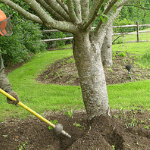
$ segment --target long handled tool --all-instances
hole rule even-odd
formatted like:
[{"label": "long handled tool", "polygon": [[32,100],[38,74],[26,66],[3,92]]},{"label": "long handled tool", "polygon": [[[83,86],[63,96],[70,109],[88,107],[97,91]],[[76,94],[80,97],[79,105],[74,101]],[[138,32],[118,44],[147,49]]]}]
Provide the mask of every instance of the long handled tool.
[{"label": "long handled tool", "polygon": [[[68,133],[63,130],[63,126],[60,124],[55,125],[40,115],[22,103],[20,102],[17,103],[28,111],[33,114],[40,119],[48,124],[52,127],[53,127],[57,135],[61,133],[66,136],[70,138],[72,137],[68,134]],[[12,96],[4,91],[5,90],[0,89],[0,92],[9,98],[9,99],[17,101],[16,100],[13,96]]]}]

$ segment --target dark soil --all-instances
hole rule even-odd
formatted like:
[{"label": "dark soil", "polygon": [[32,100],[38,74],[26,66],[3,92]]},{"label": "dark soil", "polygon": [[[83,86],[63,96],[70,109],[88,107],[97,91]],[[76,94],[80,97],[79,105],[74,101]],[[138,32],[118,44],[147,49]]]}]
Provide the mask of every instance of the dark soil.
[{"label": "dark soil", "polygon": [[46,113],[42,115],[49,120],[58,120],[58,122],[63,124],[65,131],[71,135],[71,139],[61,134],[57,137],[53,130],[49,130],[47,124],[43,122],[36,118],[29,118],[25,120],[12,120],[10,119],[3,123],[0,123],[0,149],[5,150],[57,150],[114,150],[112,149],[121,150],[150,150],[150,113],[145,111],[146,112],[138,111],[123,112],[121,111],[113,110],[112,114],[112,118],[105,117],[103,116],[95,118],[90,122],[87,122],[87,117],[85,111],[74,111],[73,117],[69,117],[68,115],[64,115],[64,113],[44,112]]},{"label": "dark soil", "polygon": [[[71,139],[61,134],[57,137],[53,130],[49,130],[47,124],[36,118],[30,117],[25,120],[19,120],[9,119],[4,122],[0,123],[0,150],[115,150],[150,150],[150,112],[141,110],[133,111],[112,110],[112,117],[106,117],[102,116],[96,117],[88,123],[86,114],[84,110],[79,111],[74,111],[72,116],[67,115],[67,112],[46,112],[42,115],[49,120],[56,120],[64,126],[64,130],[71,135]],[[125,57],[118,57],[119,51],[114,59],[114,65],[110,68],[104,67],[105,72],[106,76],[107,84],[115,84],[127,82],[132,82],[150,78],[149,74],[149,70],[140,69],[135,63],[134,57],[130,57],[130,53]],[[79,80],[77,74],[76,68],[71,57],[66,59],[59,60],[49,68],[37,79],[39,82],[43,82],[47,84],[52,83],[60,84],[79,85]],[[128,71],[124,67],[129,64],[132,65],[131,74],[131,80],[128,75]]]}]

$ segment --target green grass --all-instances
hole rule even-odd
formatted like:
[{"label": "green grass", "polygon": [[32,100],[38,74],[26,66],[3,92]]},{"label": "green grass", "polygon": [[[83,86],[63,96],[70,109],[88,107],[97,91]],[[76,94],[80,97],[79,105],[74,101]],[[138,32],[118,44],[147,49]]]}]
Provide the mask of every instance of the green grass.
[{"label": "green grass", "polygon": [[[27,63],[22,66],[22,67],[15,70],[8,76],[13,88],[18,94],[20,98],[20,101],[32,109],[41,114],[45,111],[67,111],[76,109],[83,109],[84,105],[82,99],[81,90],[79,86],[66,86],[50,84],[43,84],[36,81],[35,78],[44,70],[58,59],[62,59],[66,57],[72,56],[72,52],[71,48],[66,50],[47,51],[36,55]],[[147,81],[142,81],[138,82],[122,84],[118,85],[111,85],[107,86],[108,90],[109,99],[110,107],[114,109],[114,108],[121,109],[121,108],[130,110],[131,109],[140,109],[138,108],[146,109],[150,109],[150,93],[149,95],[150,80],[145,80]],[[24,109],[19,106],[17,107],[13,105],[7,104],[5,95],[0,94],[0,121],[4,121],[6,119],[10,117],[18,117],[24,120],[30,113]],[[134,53],[139,54],[144,54],[148,47],[148,43],[127,43],[128,51],[134,54]],[[113,51],[116,51],[119,45],[113,45]]]},{"label": "green grass", "polygon": [[110,85],[108,86],[108,90],[109,100],[111,108],[116,109],[126,109],[124,110],[139,109],[150,110],[150,94],[149,90],[150,84],[150,80],[144,80],[146,81],[142,81],[130,83],[115,85]]},{"label": "green grass", "polygon": [[150,47],[150,42],[143,42],[145,43],[141,42],[139,43],[132,43],[118,44],[113,45],[113,49],[111,50],[116,51],[127,51],[129,53],[138,55],[142,55],[146,53],[148,49],[149,51]]},{"label": "green grass", "polygon": [[[29,62],[25,64],[20,68],[17,69],[8,75],[8,77],[13,88],[16,91],[20,98],[21,103],[22,102],[29,107],[39,113],[43,112],[47,110],[64,110],[71,109],[69,108],[73,107],[76,109],[83,107],[83,104],[81,96],[79,96],[81,92],[80,88],[75,86],[65,86],[53,85],[49,85],[38,83],[35,79],[41,72],[51,64],[55,62],[56,60],[71,56],[72,54],[72,50],[68,49],[68,50],[59,51],[61,50],[54,51],[50,51],[52,52],[47,51],[43,53],[35,55],[33,59]],[[28,112],[24,109],[20,107],[16,107],[12,105],[7,104],[5,96],[4,97],[1,93],[0,98],[1,98],[0,105],[0,112],[1,116],[0,119],[3,120],[8,117],[16,117],[27,118],[25,117],[31,113]]]},{"label": "green grass", "polygon": [[140,67],[148,69],[150,68],[150,50],[148,50],[147,52],[146,50],[146,54],[145,52],[140,58],[142,59],[139,59],[137,63]]}]

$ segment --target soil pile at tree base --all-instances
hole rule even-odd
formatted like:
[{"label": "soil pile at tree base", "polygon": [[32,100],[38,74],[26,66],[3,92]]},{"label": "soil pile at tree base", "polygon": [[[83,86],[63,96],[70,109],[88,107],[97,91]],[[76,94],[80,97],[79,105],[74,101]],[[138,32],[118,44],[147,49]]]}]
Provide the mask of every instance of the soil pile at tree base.
[{"label": "soil pile at tree base", "polygon": [[63,135],[56,136],[53,130],[48,130],[48,125],[36,118],[31,117],[25,120],[16,121],[11,119],[6,122],[0,124],[0,149],[15,150],[21,149],[31,150],[35,149],[40,150],[84,150],[92,149],[97,150],[95,149],[106,150],[112,149],[121,150],[126,150],[130,149],[135,150],[139,149],[142,150],[150,150],[150,129],[148,128],[150,125],[150,112],[145,112],[137,111],[133,113],[133,111],[127,112],[122,112],[114,111],[111,115],[115,117],[103,117],[105,116],[96,117],[90,122],[87,121],[87,117],[85,111],[75,111],[72,118],[61,112],[60,113],[48,112],[43,115],[49,120],[58,120],[58,122],[63,124],[64,130],[70,134],[72,138],[69,138]]}]

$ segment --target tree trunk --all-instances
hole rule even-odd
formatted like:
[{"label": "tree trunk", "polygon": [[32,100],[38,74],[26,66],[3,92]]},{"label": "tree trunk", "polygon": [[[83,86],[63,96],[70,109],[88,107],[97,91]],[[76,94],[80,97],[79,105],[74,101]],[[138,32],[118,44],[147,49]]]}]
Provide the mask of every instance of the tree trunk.
[{"label": "tree trunk", "polygon": [[98,42],[94,41],[90,41],[90,38],[89,33],[79,33],[78,35],[74,35],[74,42],[73,51],[76,64],[77,67],[80,80],[80,83],[82,91],[82,95],[86,111],[87,111],[88,120],[91,120],[93,117],[102,115],[107,116],[105,115],[110,115],[110,110],[109,106],[107,90],[105,77],[102,63],[101,58],[101,52],[99,48],[100,46]]},{"label": "tree trunk", "polygon": [[113,22],[118,15],[122,8],[122,6],[118,8],[117,8],[115,13],[114,13],[109,16],[110,18],[107,25],[108,26],[106,30],[106,35],[102,46],[102,50],[101,54],[102,56],[102,60],[103,66],[107,66],[108,67],[112,66],[113,63],[112,58],[112,43],[113,27]]},{"label": "tree trunk", "polygon": [[102,60],[103,66],[107,66],[108,67],[112,66],[113,63],[112,58],[112,41],[113,27],[113,22],[110,22],[108,25],[108,27],[106,31],[106,35],[102,46],[102,51],[101,56],[102,54]]}]

